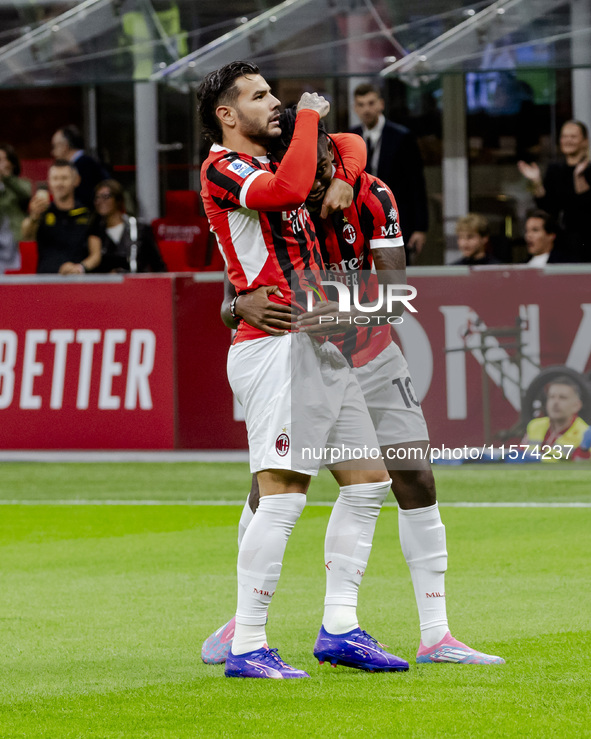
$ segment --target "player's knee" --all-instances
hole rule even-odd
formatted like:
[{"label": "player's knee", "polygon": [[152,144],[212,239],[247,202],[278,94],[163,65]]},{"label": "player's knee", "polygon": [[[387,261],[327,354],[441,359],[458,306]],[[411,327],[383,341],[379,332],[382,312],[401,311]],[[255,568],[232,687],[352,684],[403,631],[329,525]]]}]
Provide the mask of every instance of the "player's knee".
[{"label": "player's knee", "polygon": [[412,509],[433,506],[436,502],[436,490],[434,477],[430,468],[402,472],[400,471],[391,471],[392,483],[392,489],[399,505],[404,509]]}]

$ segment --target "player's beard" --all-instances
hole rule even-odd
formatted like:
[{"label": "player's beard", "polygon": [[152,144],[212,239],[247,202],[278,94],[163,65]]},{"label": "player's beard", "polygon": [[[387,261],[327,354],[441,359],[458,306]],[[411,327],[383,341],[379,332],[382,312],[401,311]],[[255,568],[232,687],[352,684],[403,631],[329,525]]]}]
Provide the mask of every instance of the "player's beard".
[{"label": "player's beard", "polygon": [[258,121],[246,116],[237,108],[237,114],[241,123],[242,133],[250,139],[266,146],[273,139],[281,135],[281,130],[277,127],[272,131],[269,130],[270,121],[263,125]]}]

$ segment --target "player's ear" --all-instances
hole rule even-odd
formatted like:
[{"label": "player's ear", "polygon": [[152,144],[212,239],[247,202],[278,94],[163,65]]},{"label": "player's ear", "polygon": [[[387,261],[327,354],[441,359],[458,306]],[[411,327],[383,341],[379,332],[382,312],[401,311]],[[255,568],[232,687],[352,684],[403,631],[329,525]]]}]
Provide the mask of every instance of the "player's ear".
[{"label": "player's ear", "polygon": [[327,141],[327,149],[329,158],[332,164],[333,163],[334,163],[335,156],[334,154],[334,150],[332,142],[329,138]]},{"label": "player's ear", "polygon": [[221,105],[216,108],[216,115],[222,124],[230,127],[234,127],[236,123],[236,113],[234,108],[230,106],[225,105]]}]

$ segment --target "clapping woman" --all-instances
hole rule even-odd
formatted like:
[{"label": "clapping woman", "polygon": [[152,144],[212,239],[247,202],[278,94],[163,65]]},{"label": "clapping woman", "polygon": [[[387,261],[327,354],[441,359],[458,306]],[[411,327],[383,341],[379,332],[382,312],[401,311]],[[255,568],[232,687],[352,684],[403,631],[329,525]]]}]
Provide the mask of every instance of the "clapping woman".
[{"label": "clapping woman", "polygon": [[591,165],[589,157],[589,141],[587,128],[583,122],[571,120],[563,125],[560,134],[560,150],[563,156],[561,161],[550,163],[543,178],[537,163],[518,162],[519,171],[531,182],[533,195],[537,206],[554,216],[563,227],[565,239],[564,248],[572,261],[583,262],[591,262]]}]

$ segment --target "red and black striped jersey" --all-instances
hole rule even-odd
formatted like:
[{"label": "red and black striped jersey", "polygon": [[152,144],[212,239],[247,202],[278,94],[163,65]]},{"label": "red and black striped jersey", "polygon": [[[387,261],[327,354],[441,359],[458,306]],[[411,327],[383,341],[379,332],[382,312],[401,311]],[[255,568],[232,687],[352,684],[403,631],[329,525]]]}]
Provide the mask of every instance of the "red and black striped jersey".
[{"label": "red and black striped jersey", "polygon": [[[316,168],[318,114],[313,111],[300,111],[291,144],[280,164],[267,157],[255,157],[214,145],[201,170],[202,196],[207,217],[227,266],[228,276],[237,293],[248,292],[265,285],[278,285],[284,297],[273,295],[269,299],[306,309],[305,285],[298,285],[299,275],[324,274],[324,264],[312,221],[304,202],[313,184]],[[241,321],[235,338],[236,342],[267,336],[264,332]],[[366,161],[359,161],[355,177],[362,169]],[[355,169],[348,160],[348,170]]]},{"label": "red and black striped jersey", "polygon": [[[359,296],[364,302],[371,303],[377,299],[378,283],[371,252],[376,248],[403,247],[397,205],[391,190],[379,179],[363,171],[354,186],[354,199],[352,205],[344,211],[334,213],[325,220],[314,218],[324,262],[331,277],[351,287],[355,284],[359,284]],[[353,366],[362,366],[377,356],[392,341],[390,324],[367,328],[363,326],[332,339]]]},{"label": "red and black striped jersey", "polygon": [[[324,268],[310,214],[303,202],[313,183],[316,157],[318,114],[311,111],[302,111],[297,118],[292,144],[280,165],[267,157],[256,157],[231,151],[218,145],[213,146],[201,170],[202,196],[207,217],[227,266],[228,275],[238,294],[267,285],[278,285],[284,298],[273,295],[272,299],[289,304],[305,305],[301,296],[292,293],[292,276],[304,270],[321,272]],[[236,342],[267,336],[264,332],[241,321],[235,338]]]}]

